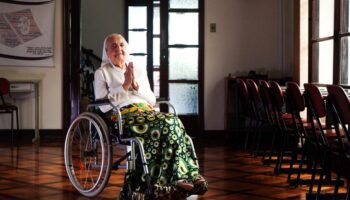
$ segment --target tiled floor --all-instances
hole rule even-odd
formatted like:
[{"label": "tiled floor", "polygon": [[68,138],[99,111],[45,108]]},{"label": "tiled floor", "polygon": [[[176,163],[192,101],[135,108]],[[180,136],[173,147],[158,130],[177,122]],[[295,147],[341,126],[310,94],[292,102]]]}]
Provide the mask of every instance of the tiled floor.
[{"label": "tiled floor", "polygon": [[[263,166],[260,157],[254,157],[250,153],[234,148],[230,145],[222,141],[209,139],[203,140],[194,140],[198,156],[199,156],[202,174],[206,177],[209,182],[209,190],[205,195],[198,197],[193,195],[188,199],[215,200],[227,200],[231,199],[238,200],[242,199],[265,200],[276,200],[280,199],[299,200],[304,200],[307,189],[306,185],[295,188],[289,186],[286,181],[287,176],[282,174],[277,176],[273,173],[273,166]],[[33,144],[23,139],[18,146],[11,147],[10,142],[5,140],[0,141],[0,154],[1,158],[0,167],[0,199],[35,199],[66,200],[77,199],[82,200],[89,199],[77,193],[71,185],[67,177],[64,165],[63,154],[63,139],[57,138],[55,139],[42,139],[40,142]],[[122,182],[123,171],[121,170],[112,174],[108,185],[102,193],[97,197],[92,199],[116,199],[119,192]]]}]

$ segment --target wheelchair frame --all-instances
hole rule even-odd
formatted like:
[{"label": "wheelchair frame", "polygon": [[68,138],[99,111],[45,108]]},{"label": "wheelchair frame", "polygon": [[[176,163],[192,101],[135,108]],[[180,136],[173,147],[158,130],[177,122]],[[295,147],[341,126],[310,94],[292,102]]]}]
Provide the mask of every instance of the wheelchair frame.
[{"label": "wheelchair frame", "polygon": [[[150,182],[150,176],[143,146],[140,140],[135,137],[123,138],[123,132],[121,107],[113,105],[109,99],[99,99],[88,105],[87,109],[88,111],[81,114],[73,121],[68,130],[65,141],[64,153],[65,165],[68,176],[73,186],[83,195],[88,197],[92,197],[96,196],[103,191],[108,182],[112,168],[117,169],[123,168],[131,172],[135,169],[135,145],[138,147],[142,164],[148,187],[145,192],[145,196],[153,194]],[[107,127],[106,122],[96,112],[90,112],[91,108],[95,108],[104,105],[111,105],[113,110],[118,116],[118,132],[112,127]],[[122,145],[126,146],[126,153],[112,164],[113,145]],[[156,108],[161,104],[166,104],[172,109],[174,114],[177,114],[174,106],[169,101],[157,99]],[[193,151],[193,158],[198,166],[198,162],[194,147],[192,140],[190,140]],[[128,191],[131,200],[132,198],[132,191]],[[120,163],[127,159],[127,163],[123,165]]]}]

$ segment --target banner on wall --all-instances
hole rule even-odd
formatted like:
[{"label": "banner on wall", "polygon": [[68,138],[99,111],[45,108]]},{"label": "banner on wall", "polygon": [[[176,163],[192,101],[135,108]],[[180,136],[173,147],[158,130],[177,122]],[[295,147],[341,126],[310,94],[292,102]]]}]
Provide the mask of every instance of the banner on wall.
[{"label": "banner on wall", "polygon": [[55,64],[53,62],[54,40],[54,22],[55,0],[24,0],[20,1],[14,0],[0,0],[0,65],[5,66],[47,66],[51,67]]}]

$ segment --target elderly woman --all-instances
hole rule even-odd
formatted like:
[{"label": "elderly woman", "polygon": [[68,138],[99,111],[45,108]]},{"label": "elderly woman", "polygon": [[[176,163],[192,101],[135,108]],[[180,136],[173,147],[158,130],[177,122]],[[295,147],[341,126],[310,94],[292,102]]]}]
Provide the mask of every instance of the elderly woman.
[{"label": "elderly woman", "polygon": [[[191,141],[178,117],[168,113],[162,113],[155,111],[152,107],[156,101],[154,93],[151,90],[145,68],[141,68],[134,66],[132,62],[128,62],[128,45],[125,39],[119,34],[112,34],[107,36],[104,42],[103,55],[101,66],[95,73],[95,95],[96,99],[108,97],[114,105],[120,105],[124,124],[124,128],[135,137],[141,140],[143,144],[146,158],[151,177],[151,182],[153,189],[153,195],[152,199],[178,199],[186,197],[193,194],[203,194],[207,189],[207,183],[203,177],[199,175],[199,170],[193,159]],[[140,162],[137,162],[136,170],[131,173],[126,173],[125,177],[124,186],[120,194],[120,199],[126,199],[126,191],[128,188],[136,194],[141,195],[146,190],[147,185]],[[115,127],[118,128],[116,121],[117,116],[113,112],[111,106],[100,106],[101,111],[115,122]]]}]

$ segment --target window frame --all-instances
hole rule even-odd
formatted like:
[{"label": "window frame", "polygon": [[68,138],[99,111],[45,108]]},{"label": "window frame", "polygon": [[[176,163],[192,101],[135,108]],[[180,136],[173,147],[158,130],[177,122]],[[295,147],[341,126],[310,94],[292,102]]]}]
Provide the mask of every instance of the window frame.
[{"label": "window frame", "polygon": [[[343,20],[343,6],[340,0],[334,0],[334,19],[333,36],[326,37],[314,39],[312,37],[314,32],[316,31],[315,28],[319,28],[314,24],[314,19],[316,15],[318,10],[314,9],[316,0],[309,0],[309,17],[310,21],[309,26],[309,73],[308,82],[317,83],[321,84],[318,79],[314,77],[317,73],[318,67],[314,67],[315,63],[313,58],[315,53],[313,49],[313,46],[318,43],[330,40],[333,40],[333,65],[332,67],[333,71],[332,84],[341,85],[341,56],[342,52],[341,47],[341,40],[346,37],[350,37],[350,27],[348,32],[342,32],[341,27]],[[348,81],[348,85],[350,84]],[[346,14],[349,15],[350,13]]]}]

